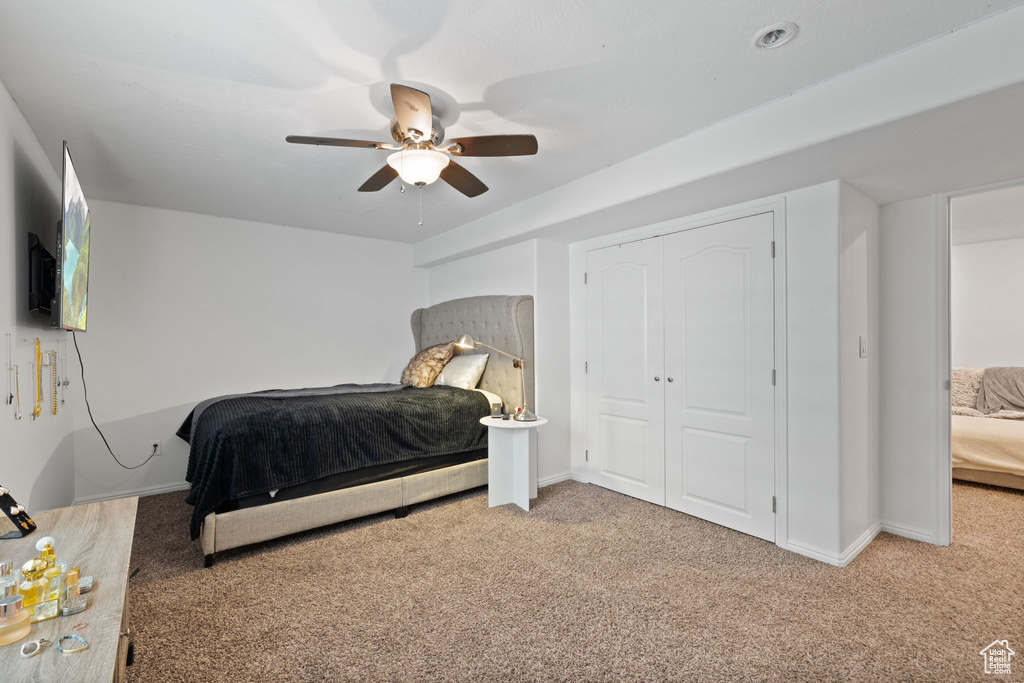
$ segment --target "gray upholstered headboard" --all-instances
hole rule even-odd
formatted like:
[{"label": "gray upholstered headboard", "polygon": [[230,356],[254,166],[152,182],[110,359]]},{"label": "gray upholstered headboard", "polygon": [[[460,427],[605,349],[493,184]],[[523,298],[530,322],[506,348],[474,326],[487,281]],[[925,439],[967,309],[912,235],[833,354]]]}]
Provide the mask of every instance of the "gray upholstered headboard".
[{"label": "gray upholstered headboard", "polygon": [[[476,341],[488,344],[525,360],[524,370],[527,404],[535,411],[534,336],[533,296],[525,295],[513,296],[480,296],[452,300],[414,311],[411,320],[417,352],[429,346],[455,340],[462,334],[470,334]],[[478,387],[502,396],[510,410],[520,404],[519,371],[513,367],[511,359],[483,348],[474,351],[461,351],[457,349],[456,353],[488,353],[490,357]]]}]

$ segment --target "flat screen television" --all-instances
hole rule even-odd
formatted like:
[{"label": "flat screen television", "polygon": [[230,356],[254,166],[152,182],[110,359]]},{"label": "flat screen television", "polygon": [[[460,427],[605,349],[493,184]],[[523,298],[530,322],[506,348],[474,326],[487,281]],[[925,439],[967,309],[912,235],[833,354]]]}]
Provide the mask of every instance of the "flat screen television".
[{"label": "flat screen television", "polygon": [[87,326],[90,243],[90,212],[73,164],[66,140],[63,145],[62,199],[62,218],[58,225],[55,256],[44,246],[37,235],[29,232],[29,310],[50,314],[50,326],[73,331],[85,331]]},{"label": "flat screen television", "polygon": [[89,267],[90,251],[90,212],[74,167],[66,140],[63,145],[63,169],[62,198],[63,216],[57,235],[55,296],[51,306],[51,326],[74,331],[86,331],[87,325]]}]

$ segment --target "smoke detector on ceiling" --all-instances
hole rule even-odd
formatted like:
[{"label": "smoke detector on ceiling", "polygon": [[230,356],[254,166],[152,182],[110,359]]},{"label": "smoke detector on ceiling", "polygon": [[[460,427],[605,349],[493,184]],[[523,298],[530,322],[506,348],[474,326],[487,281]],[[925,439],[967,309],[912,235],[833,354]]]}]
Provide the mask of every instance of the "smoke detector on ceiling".
[{"label": "smoke detector on ceiling", "polygon": [[755,35],[752,42],[755,47],[762,49],[770,49],[779,47],[791,41],[796,35],[798,31],[798,27],[795,23],[789,22],[782,22],[764,28]]}]

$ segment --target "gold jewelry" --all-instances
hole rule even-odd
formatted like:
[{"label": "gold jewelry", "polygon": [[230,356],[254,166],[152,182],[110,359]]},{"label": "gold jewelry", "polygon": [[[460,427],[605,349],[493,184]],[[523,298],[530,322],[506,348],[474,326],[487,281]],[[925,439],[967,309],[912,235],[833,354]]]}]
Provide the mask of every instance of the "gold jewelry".
[{"label": "gold jewelry", "polygon": [[42,383],[41,372],[42,364],[41,343],[39,338],[36,338],[35,345],[35,368],[36,390],[36,404],[32,411],[33,418],[41,416],[41,406],[43,398],[42,393]]},{"label": "gold jewelry", "polygon": [[51,359],[52,399],[52,415],[58,415],[58,398],[57,393],[58,381],[57,352],[56,350],[47,352]]}]

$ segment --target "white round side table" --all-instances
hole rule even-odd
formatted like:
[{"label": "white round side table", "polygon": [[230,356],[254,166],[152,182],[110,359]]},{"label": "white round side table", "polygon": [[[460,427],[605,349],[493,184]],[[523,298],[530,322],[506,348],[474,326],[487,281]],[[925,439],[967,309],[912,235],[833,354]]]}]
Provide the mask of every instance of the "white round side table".
[{"label": "white round side table", "polygon": [[480,419],[480,423],[488,427],[488,484],[489,508],[513,502],[528,512],[531,497],[536,497],[536,472],[531,472],[531,464],[532,460],[530,430],[547,423],[547,419],[539,416],[536,421],[522,422],[511,419],[496,419],[488,416]]}]

